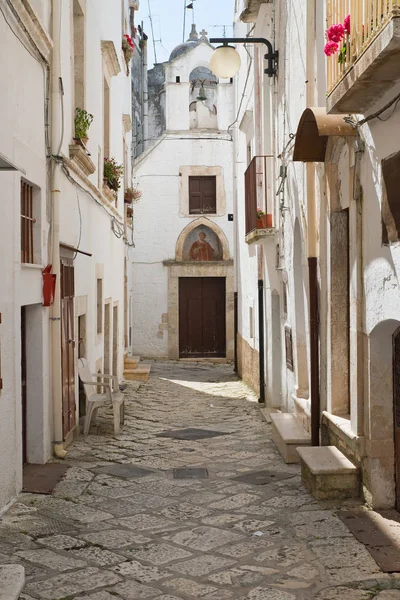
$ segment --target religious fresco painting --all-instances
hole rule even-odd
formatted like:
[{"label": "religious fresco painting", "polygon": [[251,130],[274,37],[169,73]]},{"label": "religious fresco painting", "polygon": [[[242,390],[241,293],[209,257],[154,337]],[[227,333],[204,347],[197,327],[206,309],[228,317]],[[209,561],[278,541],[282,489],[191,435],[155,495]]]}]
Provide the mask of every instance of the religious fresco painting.
[{"label": "religious fresco painting", "polygon": [[184,243],[183,250],[183,261],[187,262],[190,261],[200,262],[219,261],[223,259],[223,252],[221,243],[216,233],[208,227],[203,225],[200,225],[191,231],[188,235]]}]

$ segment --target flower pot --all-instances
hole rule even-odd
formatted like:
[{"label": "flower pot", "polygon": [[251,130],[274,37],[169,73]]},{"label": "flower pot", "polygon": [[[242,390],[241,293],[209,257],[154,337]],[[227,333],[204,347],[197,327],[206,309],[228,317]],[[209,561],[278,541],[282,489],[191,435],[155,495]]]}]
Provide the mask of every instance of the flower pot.
[{"label": "flower pot", "polygon": [[79,145],[86,149],[86,144],[88,140],[88,138],[86,137],[84,138],[73,138],[75,143],[78,145]]},{"label": "flower pot", "polygon": [[272,228],[272,214],[266,214],[261,216],[261,217],[257,219],[257,223],[256,225],[257,229],[265,229]]},{"label": "flower pot", "polygon": [[133,199],[133,195],[129,193],[125,192],[124,198],[124,202],[127,204],[131,204]]},{"label": "flower pot", "polygon": [[132,218],[133,216],[133,209],[130,207],[128,207],[127,210],[127,216],[128,218]]}]

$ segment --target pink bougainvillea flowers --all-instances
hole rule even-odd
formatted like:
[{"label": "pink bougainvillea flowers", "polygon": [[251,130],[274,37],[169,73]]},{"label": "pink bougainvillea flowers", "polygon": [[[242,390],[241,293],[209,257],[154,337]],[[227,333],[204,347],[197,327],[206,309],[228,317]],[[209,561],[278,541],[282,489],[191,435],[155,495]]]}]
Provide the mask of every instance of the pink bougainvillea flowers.
[{"label": "pink bougainvillea flowers", "polygon": [[350,15],[347,15],[345,19],[344,20],[343,25],[345,33],[349,35],[350,33]]},{"label": "pink bougainvillea flowers", "polygon": [[338,43],[337,43],[333,41],[328,41],[325,46],[324,48],[324,52],[328,57],[333,55],[334,54],[338,51],[339,47]]},{"label": "pink bougainvillea flowers", "polygon": [[328,40],[337,44],[344,38],[345,33],[345,29],[343,25],[341,24],[335,24],[337,25],[332,25],[327,31],[326,35]]}]

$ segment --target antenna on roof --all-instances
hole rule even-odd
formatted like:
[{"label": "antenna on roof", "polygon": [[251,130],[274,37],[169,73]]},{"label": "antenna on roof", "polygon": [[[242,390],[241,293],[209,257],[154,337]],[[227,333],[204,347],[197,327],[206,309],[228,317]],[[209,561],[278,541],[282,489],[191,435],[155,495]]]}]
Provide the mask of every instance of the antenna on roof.
[{"label": "antenna on roof", "polygon": [[153,42],[154,55],[156,65],[157,63],[156,46],[154,34],[153,20],[151,11],[150,0],[148,0],[149,16],[150,23],[151,27],[151,30]]}]

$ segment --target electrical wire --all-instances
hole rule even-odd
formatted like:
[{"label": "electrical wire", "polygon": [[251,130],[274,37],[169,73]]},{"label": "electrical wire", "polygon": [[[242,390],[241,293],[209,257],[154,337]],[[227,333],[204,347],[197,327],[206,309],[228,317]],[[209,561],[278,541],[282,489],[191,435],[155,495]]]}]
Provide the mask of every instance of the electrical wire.
[{"label": "electrical wire", "polygon": [[[56,163],[61,164],[62,170],[67,179],[74,185],[82,191],[96,203],[111,219],[111,228],[115,236],[121,239],[122,235],[118,235],[121,227],[124,234],[124,223],[118,220],[115,216],[110,214],[109,210],[100,201],[75,179],[71,175],[67,166],[66,166],[62,157],[54,156],[52,158]],[[126,238],[124,243],[129,246],[130,244]]]},{"label": "electrical wire", "polygon": [[[78,188],[76,188],[76,192],[77,202],[79,217],[79,235],[78,242],[76,246],[77,250],[80,248],[80,246],[82,235],[82,215],[80,203],[79,196]],[[75,259],[78,253],[76,250],[76,252],[74,258]]]},{"label": "electrical wire", "polygon": [[[374,113],[356,123],[354,126],[359,127],[372,120],[376,118],[384,122],[392,117],[400,101],[400,94],[397,94],[392,100],[383,107]],[[381,118],[380,115],[391,107],[394,103],[394,106],[392,111],[389,116],[385,118]]]},{"label": "electrical wire", "polygon": [[231,130],[233,126],[237,123],[239,118],[242,105],[246,94],[248,81],[249,81],[250,73],[253,61],[253,58],[247,48],[245,44],[244,47],[250,59],[244,87],[239,105],[238,111],[237,112],[236,119],[228,126],[227,131],[230,136],[230,141],[233,141],[233,136],[230,130]]}]

